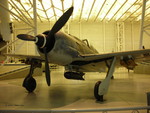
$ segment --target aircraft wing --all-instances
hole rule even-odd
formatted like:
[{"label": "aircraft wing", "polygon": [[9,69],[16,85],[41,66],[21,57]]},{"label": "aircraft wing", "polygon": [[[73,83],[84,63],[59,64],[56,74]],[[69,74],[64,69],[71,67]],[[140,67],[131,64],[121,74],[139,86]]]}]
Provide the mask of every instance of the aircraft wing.
[{"label": "aircraft wing", "polygon": [[3,55],[12,57],[22,59],[30,58],[29,59],[33,58],[38,60],[42,60],[42,58],[38,55],[30,55],[16,54],[3,54]]},{"label": "aircraft wing", "polygon": [[[77,65],[82,66],[91,64],[105,61],[112,59],[112,57],[116,57],[117,59],[117,63],[122,65],[128,68],[129,69],[131,68],[126,66],[129,65],[129,66],[132,65],[135,67],[136,64],[135,63],[139,62],[146,61],[150,60],[150,49],[145,49],[143,50],[136,50],[132,51],[118,52],[108,53],[102,54],[98,54],[94,55],[96,54],[92,55],[94,54],[88,55],[82,55],[75,59],[72,63],[72,65]],[[129,60],[132,61],[136,61],[134,62],[129,62]],[[125,61],[123,62],[120,61]],[[132,64],[129,64],[130,63]]]}]

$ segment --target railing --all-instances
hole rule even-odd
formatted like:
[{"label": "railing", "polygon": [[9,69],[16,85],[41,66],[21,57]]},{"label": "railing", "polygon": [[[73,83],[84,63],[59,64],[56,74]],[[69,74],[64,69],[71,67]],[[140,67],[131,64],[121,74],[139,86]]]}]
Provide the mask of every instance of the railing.
[{"label": "railing", "polygon": [[113,111],[131,111],[131,113],[140,113],[139,109],[140,110],[147,110],[147,113],[149,113],[150,107],[150,106],[144,106],[142,107],[132,107],[118,108],[104,108],[90,109],[55,109],[47,110],[49,109],[45,110],[40,110],[42,109],[34,110],[0,110],[0,113],[17,113],[15,112],[20,113],[56,113],[54,112],[61,113],[61,112],[68,113],[72,113],[87,112],[98,112],[107,113]]},{"label": "railing", "polygon": [[[9,43],[3,47],[1,49],[0,47],[0,51],[4,50],[6,48],[12,44],[13,44],[17,41],[19,40],[17,39],[15,40],[14,41]],[[12,51],[11,53],[13,54],[19,49],[20,49],[24,42],[23,41],[21,45],[20,43],[20,47],[19,45],[18,49]],[[5,63],[9,61],[8,60],[11,58],[9,57],[7,57],[4,62],[4,63],[1,64],[1,66],[4,66]]]},{"label": "railing", "polygon": [[[28,65],[23,64],[25,65],[22,64],[12,64],[12,66],[25,66],[23,67],[19,67],[21,68],[11,70],[7,72],[1,73],[0,72],[0,76],[1,76],[12,73],[25,69],[31,67]],[[6,64],[4,65],[8,65],[10,64]]]}]

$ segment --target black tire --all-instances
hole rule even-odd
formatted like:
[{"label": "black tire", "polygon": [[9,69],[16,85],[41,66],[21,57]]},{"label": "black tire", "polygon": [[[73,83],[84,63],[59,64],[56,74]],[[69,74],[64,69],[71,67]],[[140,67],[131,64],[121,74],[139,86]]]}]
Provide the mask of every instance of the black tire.
[{"label": "black tire", "polygon": [[97,81],[99,82],[96,82],[94,89],[94,95],[97,101],[99,101],[103,102],[103,95],[99,95],[98,93],[99,87],[101,83],[101,81]]},{"label": "black tire", "polygon": [[26,89],[29,93],[34,91],[36,87],[36,80],[32,77],[28,77],[24,79],[23,83],[23,87],[27,88]]}]

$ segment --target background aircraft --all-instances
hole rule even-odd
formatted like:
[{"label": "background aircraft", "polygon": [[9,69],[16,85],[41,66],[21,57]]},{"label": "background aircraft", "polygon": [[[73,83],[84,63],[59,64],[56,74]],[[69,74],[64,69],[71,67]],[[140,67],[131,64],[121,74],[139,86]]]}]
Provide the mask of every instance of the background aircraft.
[{"label": "background aircraft", "polygon": [[15,57],[26,58],[26,59],[25,63],[31,65],[29,73],[24,80],[23,85],[29,92],[33,92],[36,87],[36,82],[34,78],[32,76],[34,69],[38,67],[41,67],[41,64],[44,60],[45,64],[45,70],[46,80],[49,87],[51,83],[50,71],[48,62],[49,63],[51,63],[60,65],[65,66],[65,72],[64,74],[65,78],[69,79],[84,80],[83,75],[87,72],[99,72],[103,71],[107,68],[108,68],[107,75],[106,73],[106,78],[102,81],[103,82],[99,81],[95,84],[94,90],[94,94],[95,98],[99,101],[103,101],[103,95],[107,93],[110,81],[113,76],[114,68],[117,66],[123,66],[127,68],[128,69],[134,69],[134,68],[137,64],[134,62],[149,58],[149,54],[148,56],[143,55],[150,52],[150,49],[139,50],[122,52],[116,52],[112,53],[100,54],[89,44],[87,40],[81,40],[76,37],[59,31],[65,24],[67,22],[73,11],[73,7],[71,7],[62,15],[54,25],[51,30],[43,32],[43,33],[36,36],[32,36],[27,34],[21,34],[17,35],[18,38],[22,40],[29,41],[34,41],[37,47],[38,53],[39,51],[40,56],[21,55],[13,54],[5,54],[7,55]]}]

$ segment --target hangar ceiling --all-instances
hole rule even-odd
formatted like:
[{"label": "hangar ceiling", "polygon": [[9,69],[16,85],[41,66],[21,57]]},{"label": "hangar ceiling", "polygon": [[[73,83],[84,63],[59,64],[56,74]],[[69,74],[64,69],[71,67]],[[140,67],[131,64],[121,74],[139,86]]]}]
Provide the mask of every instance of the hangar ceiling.
[{"label": "hangar ceiling", "polygon": [[[71,6],[73,5],[74,6],[74,10],[73,14],[71,18],[72,21],[83,22],[81,21],[92,22],[97,22],[106,20],[107,21],[139,21],[141,18],[142,8],[142,4],[143,0],[36,0],[37,19],[42,22],[43,21],[54,21],[58,19],[62,14],[66,10]],[[34,11],[33,10],[34,5],[33,0],[8,0],[9,4],[9,9],[14,13],[11,13],[11,19],[14,20],[20,21],[19,17],[23,19],[33,19],[33,15]],[[146,21],[150,21],[150,0],[147,0],[146,7],[145,15],[145,19]]]}]

